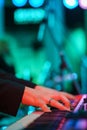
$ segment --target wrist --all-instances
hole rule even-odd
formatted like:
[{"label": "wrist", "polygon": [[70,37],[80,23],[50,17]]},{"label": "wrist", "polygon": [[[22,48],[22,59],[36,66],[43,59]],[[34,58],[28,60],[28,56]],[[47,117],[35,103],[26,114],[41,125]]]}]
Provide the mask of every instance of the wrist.
[{"label": "wrist", "polygon": [[37,85],[36,84],[35,89],[40,90],[41,88],[41,86]]},{"label": "wrist", "polygon": [[25,87],[24,92],[22,98],[22,104],[26,104],[26,103],[28,100],[28,96],[31,95],[31,94],[33,90],[33,89],[26,86]]}]

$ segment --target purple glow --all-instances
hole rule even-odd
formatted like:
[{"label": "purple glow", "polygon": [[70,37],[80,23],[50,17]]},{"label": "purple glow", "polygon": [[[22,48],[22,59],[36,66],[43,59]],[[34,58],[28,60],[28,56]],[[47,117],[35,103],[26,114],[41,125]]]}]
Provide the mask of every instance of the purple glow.
[{"label": "purple glow", "polygon": [[87,128],[87,120],[86,119],[82,119],[78,121],[76,125],[76,129],[82,129],[80,130],[84,129],[83,130]]},{"label": "purple glow", "polygon": [[79,0],[79,6],[83,9],[87,9],[87,0]]}]

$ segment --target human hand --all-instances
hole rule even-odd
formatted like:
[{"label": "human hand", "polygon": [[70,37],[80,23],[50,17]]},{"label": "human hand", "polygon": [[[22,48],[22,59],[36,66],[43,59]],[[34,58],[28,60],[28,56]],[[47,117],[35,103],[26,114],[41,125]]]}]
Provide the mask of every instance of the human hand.
[{"label": "human hand", "polygon": [[[72,95],[64,92],[60,92],[52,89],[40,86],[36,86],[35,89],[29,88],[30,87],[25,87],[24,96],[23,94],[22,103],[24,104],[33,106],[38,107],[39,107],[45,112],[49,112],[51,111],[49,107],[47,105],[57,108],[61,110],[66,110],[70,111],[70,103],[69,99],[74,99],[76,98]],[[59,102],[61,101],[62,103]]]},{"label": "human hand", "polygon": [[45,93],[46,98],[48,98],[48,105],[52,106],[53,107],[57,108],[61,110],[66,110],[70,111],[70,109],[71,105],[70,100],[76,100],[76,96],[73,95],[66,92],[63,92],[48,88],[41,86],[36,86],[35,89]]}]

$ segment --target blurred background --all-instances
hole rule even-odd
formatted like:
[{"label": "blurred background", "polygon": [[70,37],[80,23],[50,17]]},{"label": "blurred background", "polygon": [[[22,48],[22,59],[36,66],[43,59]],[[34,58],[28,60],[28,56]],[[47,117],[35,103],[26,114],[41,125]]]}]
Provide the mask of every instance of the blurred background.
[{"label": "blurred background", "polygon": [[[15,75],[17,78],[21,78],[26,80],[30,80],[38,84],[61,91],[65,91],[74,94],[80,94],[87,93],[87,82],[86,84],[87,76],[87,4],[86,0],[0,0],[0,68]],[[9,125],[14,122],[18,119],[30,113],[36,109],[32,107],[20,106],[20,108],[17,117],[9,117],[11,116],[1,114],[1,120],[0,122],[1,130],[5,129]]]}]

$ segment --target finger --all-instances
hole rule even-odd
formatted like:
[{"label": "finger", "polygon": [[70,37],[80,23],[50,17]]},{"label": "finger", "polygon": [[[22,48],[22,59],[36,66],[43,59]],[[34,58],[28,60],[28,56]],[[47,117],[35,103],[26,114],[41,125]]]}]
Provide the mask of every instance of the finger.
[{"label": "finger", "polygon": [[50,108],[44,103],[46,102],[40,101],[39,106],[44,112],[51,112]]},{"label": "finger", "polygon": [[60,94],[57,96],[55,97],[57,98],[53,98],[58,101],[63,105],[66,105],[64,106],[70,109],[70,102],[68,98],[64,95],[62,94],[64,93]]},{"label": "finger", "polygon": [[68,99],[72,99],[75,100],[76,98],[74,95],[64,92],[61,93],[66,96]]},{"label": "finger", "polygon": [[59,96],[59,99],[58,99],[62,105],[66,105],[64,106],[70,109],[70,101],[64,96]]},{"label": "finger", "polygon": [[61,110],[66,110],[70,111],[70,109],[64,106],[64,105],[53,99],[53,101],[52,99],[49,105],[53,107],[57,108]]}]

